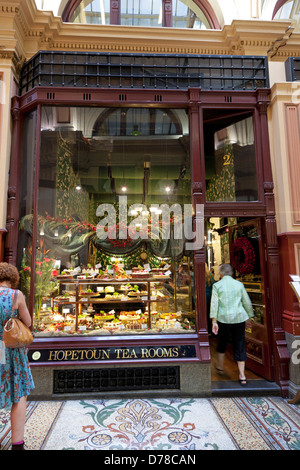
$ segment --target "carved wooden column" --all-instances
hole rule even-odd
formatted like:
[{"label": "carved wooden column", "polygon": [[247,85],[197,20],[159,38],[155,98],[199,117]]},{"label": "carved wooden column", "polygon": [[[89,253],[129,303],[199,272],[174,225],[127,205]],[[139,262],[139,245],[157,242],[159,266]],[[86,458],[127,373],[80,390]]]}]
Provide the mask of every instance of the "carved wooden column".
[{"label": "carved wooden column", "polygon": [[267,113],[268,102],[267,90],[262,90],[257,92],[257,107],[259,112],[260,126],[260,150],[263,163],[264,196],[266,207],[265,232],[266,242],[266,256],[268,283],[268,288],[270,304],[270,324],[272,331],[272,336],[274,355],[274,364],[276,381],[280,384],[283,396],[287,396],[288,392],[288,384],[289,374],[288,369],[289,359],[289,355],[284,332],[282,325],[282,317],[280,295],[280,277],[279,260],[278,243],[275,213],[274,189],[272,174],[270,155]]},{"label": "carved wooden column", "polygon": [[[204,158],[203,151],[201,151],[201,132],[203,128],[202,121],[202,113],[200,107],[200,90],[190,88],[189,93],[190,135],[191,172],[192,174],[192,198],[194,213],[194,231],[197,224],[204,224],[204,210],[197,210],[197,206],[204,206],[203,181],[205,181],[203,174],[204,166],[203,162]],[[196,302],[196,312],[200,354],[202,362],[210,362],[210,353],[207,328],[206,307],[205,282],[205,251],[203,242],[202,248],[194,250],[194,274]]]},{"label": "carved wooden column", "polygon": [[5,237],[7,233],[7,230],[5,229],[0,229],[0,262],[4,261],[4,251],[5,241]]},{"label": "carved wooden column", "polygon": [[18,233],[19,213],[19,196],[20,174],[21,148],[21,114],[19,108],[19,97],[14,97],[12,101],[12,117],[13,121],[12,144],[11,151],[10,172],[8,188],[7,217],[7,233],[5,247],[5,252],[4,256],[6,261],[16,266]]},{"label": "carved wooden column", "polygon": [[112,25],[116,25],[120,24],[120,11],[121,9],[120,0],[111,0],[110,5],[110,24]]},{"label": "carved wooden column", "polygon": [[171,27],[173,26],[172,15],[172,0],[162,0],[163,16],[163,25],[161,26],[167,27]]}]

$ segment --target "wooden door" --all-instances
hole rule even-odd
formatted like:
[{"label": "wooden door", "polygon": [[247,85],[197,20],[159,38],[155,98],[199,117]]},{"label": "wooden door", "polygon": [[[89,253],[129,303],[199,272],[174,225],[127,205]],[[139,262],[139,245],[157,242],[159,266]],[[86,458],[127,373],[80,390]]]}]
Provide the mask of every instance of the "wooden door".
[{"label": "wooden door", "polygon": [[230,262],[234,269],[234,277],[243,283],[247,291],[252,302],[254,313],[254,319],[246,322],[247,368],[266,379],[273,380],[270,334],[271,329],[270,322],[268,294],[268,287],[266,284],[266,279],[265,246],[262,220],[257,218],[244,221],[236,225],[229,226],[229,236]]}]

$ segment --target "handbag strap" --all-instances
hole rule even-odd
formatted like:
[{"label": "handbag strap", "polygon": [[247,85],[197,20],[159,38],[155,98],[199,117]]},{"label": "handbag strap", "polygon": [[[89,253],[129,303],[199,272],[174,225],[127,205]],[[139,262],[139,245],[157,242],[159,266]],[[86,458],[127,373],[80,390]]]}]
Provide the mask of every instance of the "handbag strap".
[{"label": "handbag strap", "polygon": [[12,309],[13,311],[17,309],[16,302],[17,304],[18,292],[20,292],[16,289],[15,289],[12,296],[12,301],[13,299],[12,305]]}]

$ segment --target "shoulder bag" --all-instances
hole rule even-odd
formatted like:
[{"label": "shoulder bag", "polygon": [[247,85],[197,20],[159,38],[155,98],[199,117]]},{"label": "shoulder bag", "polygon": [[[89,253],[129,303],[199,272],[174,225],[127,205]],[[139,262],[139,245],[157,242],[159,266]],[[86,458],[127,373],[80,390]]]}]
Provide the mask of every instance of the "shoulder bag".
[{"label": "shoulder bag", "polygon": [[10,318],[6,323],[4,327],[3,334],[3,342],[7,348],[18,348],[30,345],[33,340],[33,335],[31,331],[20,319],[16,318]]}]

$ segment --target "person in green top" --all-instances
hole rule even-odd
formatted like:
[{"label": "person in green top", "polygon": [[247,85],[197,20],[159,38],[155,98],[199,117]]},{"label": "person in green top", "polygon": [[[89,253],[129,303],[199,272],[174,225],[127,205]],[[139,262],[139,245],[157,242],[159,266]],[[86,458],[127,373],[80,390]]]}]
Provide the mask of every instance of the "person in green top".
[{"label": "person in green top", "polygon": [[212,331],[216,336],[218,333],[218,344],[217,348],[218,356],[218,360],[217,371],[222,373],[224,369],[224,358],[227,344],[230,336],[232,339],[234,358],[237,362],[239,373],[239,381],[241,385],[246,385],[247,381],[245,375],[246,348],[245,337],[245,322],[254,315],[251,301],[242,283],[232,278],[233,270],[230,264],[224,264],[219,267],[220,280],[213,285],[210,312],[210,317],[212,320]]}]

